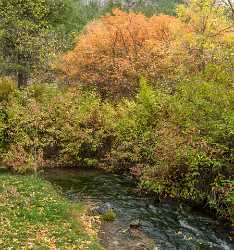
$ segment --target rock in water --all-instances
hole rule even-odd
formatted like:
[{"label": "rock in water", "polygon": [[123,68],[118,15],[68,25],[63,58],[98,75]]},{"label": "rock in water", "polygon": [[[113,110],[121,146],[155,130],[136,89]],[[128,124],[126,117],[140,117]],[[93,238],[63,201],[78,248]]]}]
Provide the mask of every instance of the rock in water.
[{"label": "rock in water", "polygon": [[107,202],[103,204],[102,205],[91,208],[90,211],[92,214],[97,214],[102,215],[107,213],[108,211],[113,210],[114,210],[113,206],[108,202]]},{"label": "rock in water", "polygon": [[136,220],[132,220],[130,223],[130,228],[139,228],[141,224],[139,219],[134,219]]}]

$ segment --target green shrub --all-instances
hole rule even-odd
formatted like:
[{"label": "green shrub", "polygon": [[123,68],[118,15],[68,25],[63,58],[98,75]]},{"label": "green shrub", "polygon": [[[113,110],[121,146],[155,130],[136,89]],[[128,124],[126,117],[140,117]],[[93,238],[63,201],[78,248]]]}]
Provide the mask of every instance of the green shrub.
[{"label": "green shrub", "polygon": [[110,222],[115,220],[117,216],[115,212],[111,209],[108,210],[108,211],[101,216],[101,218],[103,221]]},{"label": "green shrub", "polygon": [[5,110],[0,109],[0,154],[4,148],[6,144],[6,132],[5,125],[6,115],[4,111]]},{"label": "green shrub", "polygon": [[85,166],[96,165],[98,160],[102,154],[103,142],[105,135],[102,124],[104,123],[105,117],[104,113],[105,105],[101,105],[101,101],[99,97],[92,92],[82,91],[76,88],[71,88],[57,89],[53,86],[31,86],[19,92],[13,97],[12,97],[6,110],[8,119],[7,122],[8,147],[3,157],[4,163],[9,167],[17,171],[22,172],[29,170],[34,170],[46,166],[71,166],[80,165]]},{"label": "green shrub", "polygon": [[141,185],[156,192],[163,197],[167,196],[189,200],[199,203],[207,202],[211,206],[215,207],[219,214],[225,217],[231,216],[227,208],[232,208],[233,202],[228,198],[233,192],[233,185],[219,185],[218,192],[214,187],[223,180],[231,180],[234,169],[234,160],[233,156],[234,148],[233,140],[234,130],[234,88],[226,84],[218,84],[203,82],[187,82],[178,87],[177,93],[169,98],[169,102],[166,117],[164,116],[160,126],[156,126],[155,130],[157,134],[155,153],[155,164],[145,168],[141,177]]},{"label": "green shrub", "polygon": [[[15,82],[11,79],[7,77],[0,77],[0,153],[2,153],[4,148],[5,148],[7,139],[6,120],[7,120],[6,107],[8,104],[8,102],[12,94],[15,92],[16,88]],[[1,159],[1,154],[0,157]]]},{"label": "green shrub", "polygon": [[160,196],[188,200],[197,203],[206,203],[215,208],[219,215],[226,218],[230,217],[230,209],[233,203],[229,198],[233,191],[233,186],[220,186],[216,191],[217,182],[221,184],[223,180],[230,181],[233,172],[234,128],[234,88],[226,82],[217,84],[196,79],[180,84],[177,89],[175,95],[168,95],[159,90],[155,91],[142,80],[139,94],[134,101],[125,101],[117,107],[118,118],[114,126],[113,140],[111,150],[107,154],[107,161],[115,169],[129,171],[140,180],[141,187],[154,191]]},{"label": "green shrub", "polygon": [[8,101],[10,94],[16,89],[16,85],[14,81],[10,78],[6,77],[0,77],[0,103],[5,102],[3,101]]},{"label": "green shrub", "polygon": [[146,83],[141,79],[141,89],[135,101],[124,100],[122,103],[120,103],[116,109],[117,117],[114,124],[113,131],[113,136],[114,140],[110,151],[107,156],[108,161],[114,169],[124,169],[128,171],[132,166],[143,164],[153,164],[154,160],[154,153],[156,138],[153,132],[153,128],[157,122],[157,118],[156,120],[155,117],[160,108],[160,105],[158,105],[157,95],[151,88],[147,87]]}]

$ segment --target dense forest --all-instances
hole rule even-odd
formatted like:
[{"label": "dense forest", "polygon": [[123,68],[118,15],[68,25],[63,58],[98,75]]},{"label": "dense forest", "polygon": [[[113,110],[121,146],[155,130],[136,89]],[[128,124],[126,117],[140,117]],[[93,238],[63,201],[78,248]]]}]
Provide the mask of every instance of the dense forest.
[{"label": "dense forest", "polygon": [[[233,226],[234,220],[234,41],[234,3],[230,0],[167,0],[106,1],[50,0],[0,0],[0,160],[4,173],[0,175],[0,249],[102,249],[95,234],[83,224],[91,223],[81,208],[76,207],[60,196],[52,186],[37,176],[41,171],[52,168],[101,169],[105,171],[131,176],[136,182],[142,195],[151,196],[161,201],[170,199],[185,202],[208,211],[219,220]],[[71,209],[73,218],[79,214],[79,226],[74,226],[71,218]],[[49,232],[53,240],[48,243],[44,236]],[[84,227],[88,233],[77,236],[76,231],[82,232]]]}]

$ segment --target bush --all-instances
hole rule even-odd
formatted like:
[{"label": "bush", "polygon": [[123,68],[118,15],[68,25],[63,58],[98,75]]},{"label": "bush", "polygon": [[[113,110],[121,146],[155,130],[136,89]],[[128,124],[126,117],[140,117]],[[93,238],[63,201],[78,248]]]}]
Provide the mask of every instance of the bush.
[{"label": "bush", "polygon": [[105,109],[105,105],[101,105],[100,98],[92,92],[82,91],[76,88],[60,89],[50,85],[42,87],[31,86],[22,91],[18,92],[10,101],[6,110],[7,114],[7,126],[8,144],[7,149],[3,157],[4,163],[9,167],[17,171],[24,172],[28,170],[36,170],[44,166],[51,166],[96,165],[99,158],[103,152],[105,137],[102,124],[105,119],[105,115],[101,115],[103,109]]},{"label": "bush", "polygon": [[174,17],[164,15],[147,18],[142,14],[125,13],[117,9],[113,11],[113,15],[108,15],[103,17],[99,20],[88,25],[85,31],[79,38],[74,50],[65,54],[58,65],[58,67],[66,76],[88,85],[96,86],[103,97],[109,97],[116,98],[124,96],[133,96],[138,88],[138,82],[140,75],[145,75],[153,83],[160,85],[169,85],[174,83],[178,77],[177,72],[181,62],[179,53],[173,49],[177,45],[176,38],[189,29]]},{"label": "bush", "polygon": [[114,138],[110,152],[106,153],[107,160],[114,169],[123,169],[128,170],[136,166],[151,164],[155,161],[154,156],[155,144],[156,140],[155,135],[153,132],[153,128],[157,122],[156,117],[161,105],[158,103],[157,94],[152,89],[148,87],[143,79],[141,81],[141,89],[135,101],[125,100],[116,107],[117,117],[116,121],[113,125],[113,138]]},{"label": "bush", "polygon": [[[11,79],[7,77],[0,77],[0,153],[2,153],[4,148],[5,148],[7,139],[6,126],[5,122],[6,124],[7,115],[5,109],[11,95],[16,89],[16,85],[14,81]],[[1,156],[0,159],[1,161]]]},{"label": "bush", "polygon": [[106,222],[111,222],[115,220],[117,216],[115,212],[111,209],[108,210],[108,211],[101,216],[101,219]]},{"label": "bush", "polygon": [[168,197],[187,200],[197,203],[207,203],[216,210],[221,217],[230,218],[233,204],[233,184],[231,180],[234,169],[233,139],[234,131],[234,105],[233,101],[234,90],[231,85],[223,84],[216,84],[195,79],[188,82],[181,83],[174,96],[155,91],[144,82],[141,82],[141,90],[135,101],[124,101],[118,108],[118,119],[114,127],[114,140],[110,151],[106,155],[106,160],[115,169],[131,172],[140,181],[141,187],[153,191],[163,198]]},{"label": "bush", "polygon": [[0,154],[4,148],[6,144],[6,134],[5,123],[6,115],[3,110],[0,110]]},{"label": "bush", "polygon": [[10,78],[6,77],[0,77],[0,101],[1,103],[5,101],[8,101],[10,94],[16,89],[16,85],[14,81]]},{"label": "bush", "polygon": [[[185,33],[181,38],[181,44],[180,49],[184,52],[181,52],[184,60],[184,65],[183,69],[186,76],[196,75],[206,70],[207,65],[212,66],[214,75],[209,75],[209,80],[215,81],[215,76],[222,77],[221,70],[233,81],[233,70],[234,56],[233,52],[234,44],[234,40],[233,19],[229,18],[226,13],[226,7],[221,4],[217,4],[217,1],[209,0],[199,1],[201,0],[191,0],[187,5],[179,5],[177,9],[177,13],[179,20],[191,27],[191,33]],[[204,20],[204,15],[207,18]]]},{"label": "bush", "polygon": [[[216,192],[214,186],[226,179],[230,179],[234,170],[233,167],[233,152],[234,147],[233,143],[234,125],[233,119],[234,115],[234,105],[233,101],[234,93],[233,87],[226,85],[219,85],[212,83],[197,82],[193,84],[186,83],[181,85],[176,95],[172,100],[172,107],[169,122],[170,127],[165,129],[165,125],[158,144],[156,158],[160,158],[156,166],[150,169],[146,170],[145,175],[149,179],[153,178],[153,183],[157,184],[152,188],[164,195],[192,200],[196,202],[207,202],[216,208],[225,217],[229,216],[225,207],[231,207],[231,202],[226,202],[233,190],[232,184],[222,188],[222,193]],[[223,206],[224,202],[227,205]]]}]

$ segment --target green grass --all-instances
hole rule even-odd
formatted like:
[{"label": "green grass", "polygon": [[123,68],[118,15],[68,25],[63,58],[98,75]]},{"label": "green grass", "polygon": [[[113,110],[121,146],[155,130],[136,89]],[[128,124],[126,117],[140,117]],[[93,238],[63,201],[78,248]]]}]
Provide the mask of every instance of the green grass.
[{"label": "green grass", "polygon": [[[35,176],[14,176],[7,174],[0,174],[0,249],[39,249],[43,250],[50,249],[89,249],[94,250],[101,249],[94,236],[88,235],[82,226],[83,222],[81,220],[83,210],[81,206],[73,206],[55,190],[51,184]],[[74,218],[74,208],[76,216]]]},{"label": "green grass", "polygon": [[115,220],[117,216],[115,212],[111,209],[110,209],[105,213],[101,216],[101,218],[102,220],[107,222],[111,222]]}]

